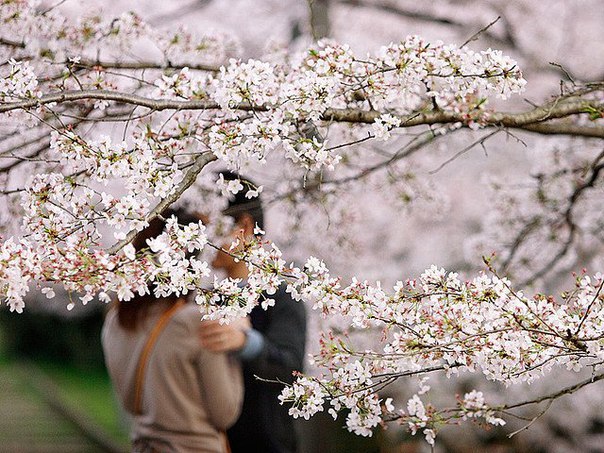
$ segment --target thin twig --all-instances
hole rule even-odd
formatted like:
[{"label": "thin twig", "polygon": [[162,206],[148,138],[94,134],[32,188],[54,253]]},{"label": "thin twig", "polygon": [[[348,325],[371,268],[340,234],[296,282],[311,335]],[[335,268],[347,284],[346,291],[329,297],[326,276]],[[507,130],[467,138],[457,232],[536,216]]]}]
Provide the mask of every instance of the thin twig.
[{"label": "thin twig", "polygon": [[604,278],[598,287],[597,291],[592,300],[587,308],[585,313],[580,322],[573,336],[577,336],[580,331],[590,312],[593,306],[598,299],[604,285]]},{"label": "thin twig", "polygon": [[572,84],[573,86],[576,85],[574,78],[571,75],[561,64],[554,62],[549,62],[550,65],[555,67],[559,69],[562,71]]},{"label": "thin twig", "polygon": [[478,37],[491,27],[501,19],[501,16],[498,16],[497,18],[487,25],[482,28],[465,41],[460,47],[462,48],[466,46],[469,43],[478,39]]},{"label": "thin twig", "polygon": [[537,415],[531,419],[529,423],[517,430],[507,435],[509,436],[506,437],[510,438],[523,431],[528,429],[541,417],[546,413],[553,403],[554,400],[550,400],[544,409]]},{"label": "thin twig", "polygon": [[453,156],[446,160],[435,169],[428,172],[432,175],[438,172],[450,163],[452,162],[478,145],[483,145],[490,138],[498,134],[503,129],[497,129],[492,132],[487,134],[466,147],[454,154]]},{"label": "thin twig", "polygon": [[55,4],[50,6],[46,9],[41,12],[40,15],[43,16],[47,14],[49,12],[58,7],[67,1],[68,0],[60,0],[59,2]]},{"label": "thin twig", "polygon": [[571,394],[586,386],[601,380],[604,379],[604,372],[603,372],[573,385],[564,388],[556,392],[541,396],[535,399],[513,404],[502,406],[501,409],[513,409],[530,405],[541,403],[541,402],[554,400],[564,395]]}]

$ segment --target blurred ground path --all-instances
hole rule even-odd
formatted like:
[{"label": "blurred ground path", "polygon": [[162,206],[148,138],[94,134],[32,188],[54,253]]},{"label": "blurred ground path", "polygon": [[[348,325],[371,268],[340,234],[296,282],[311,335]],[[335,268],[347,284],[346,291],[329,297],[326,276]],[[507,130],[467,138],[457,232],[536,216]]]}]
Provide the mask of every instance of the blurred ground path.
[{"label": "blurred ground path", "polygon": [[0,365],[0,453],[65,453],[76,452],[88,453],[108,451],[120,451],[118,447],[112,446],[112,441],[104,438],[103,434],[82,415],[65,406],[61,401],[55,398],[53,384],[44,376],[37,373],[36,369],[26,364],[7,363]]}]

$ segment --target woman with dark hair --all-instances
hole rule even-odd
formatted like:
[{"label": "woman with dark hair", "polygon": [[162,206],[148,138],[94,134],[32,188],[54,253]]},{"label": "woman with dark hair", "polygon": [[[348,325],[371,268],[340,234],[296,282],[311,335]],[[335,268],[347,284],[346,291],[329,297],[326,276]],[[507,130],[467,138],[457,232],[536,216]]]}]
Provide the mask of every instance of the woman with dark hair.
[{"label": "woman with dark hair", "polygon": [[[222,453],[229,450],[224,431],[236,421],[241,409],[243,394],[241,371],[236,359],[229,354],[210,352],[202,348],[198,336],[200,325],[200,313],[196,304],[187,304],[185,298],[172,296],[157,299],[151,294],[115,303],[106,318],[101,335],[106,364],[114,387],[124,408],[133,416],[131,435],[134,452],[195,452]],[[147,240],[159,236],[166,225],[163,221],[156,219],[132,241],[136,251],[146,247]],[[197,219],[181,213],[176,213],[180,223],[188,223]]]}]

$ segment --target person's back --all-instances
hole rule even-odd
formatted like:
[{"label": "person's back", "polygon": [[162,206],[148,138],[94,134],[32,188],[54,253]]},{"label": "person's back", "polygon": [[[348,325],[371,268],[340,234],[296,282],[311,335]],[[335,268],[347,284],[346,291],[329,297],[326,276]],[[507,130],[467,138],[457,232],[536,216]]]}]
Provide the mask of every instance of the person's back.
[{"label": "person's back", "polygon": [[306,322],[304,305],[293,300],[283,287],[272,296],[276,305],[265,310],[258,306],[253,309],[250,317],[253,330],[263,335],[262,347],[253,357],[242,357],[244,374],[245,396],[241,415],[237,422],[228,432],[232,453],[294,453],[297,449],[297,441],[292,418],[288,413],[289,408],[280,404],[278,398],[283,388],[283,383],[291,383],[293,379],[292,372],[303,370],[304,349],[306,334]]},{"label": "person's back", "polygon": [[[171,318],[159,336],[149,357],[146,367],[142,397],[142,414],[134,415],[132,433],[133,446],[145,445],[158,451],[199,452],[222,452],[224,446],[223,431],[235,422],[240,412],[242,396],[242,381],[238,364],[230,355],[205,351],[200,345],[197,337],[200,321],[198,306],[185,304]],[[135,384],[140,356],[152,330],[168,307],[162,300],[150,306],[145,317],[134,330],[125,329],[120,325],[116,310],[111,310],[106,319],[103,329],[102,337],[106,363],[115,388],[126,410],[131,413],[135,413],[134,402]]]}]

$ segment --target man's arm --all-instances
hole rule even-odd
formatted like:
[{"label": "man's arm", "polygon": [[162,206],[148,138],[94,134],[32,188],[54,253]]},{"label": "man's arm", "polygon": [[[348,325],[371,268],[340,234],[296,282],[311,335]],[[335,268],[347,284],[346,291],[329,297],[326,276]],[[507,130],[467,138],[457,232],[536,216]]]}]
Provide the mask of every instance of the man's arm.
[{"label": "man's arm", "polygon": [[230,352],[242,350],[245,347],[248,340],[246,333],[252,327],[248,318],[234,319],[228,324],[222,324],[218,321],[205,321],[201,323],[198,333],[203,348],[212,352]]},{"label": "man's arm", "polygon": [[302,372],[306,339],[306,315],[303,303],[294,301],[282,286],[273,297],[275,301],[275,306],[270,308],[270,322],[264,333],[256,330],[240,321],[235,321],[227,325],[220,325],[218,321],[205,322],[201,324],[200,335],[202,346],[207,349],[214,352],[230,352],[237,351],[240,358],[244,361],[252,372],[260,377],[268,379],[278,379],[290,383],[294,369]]}]

